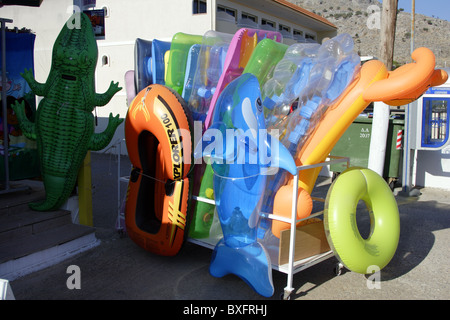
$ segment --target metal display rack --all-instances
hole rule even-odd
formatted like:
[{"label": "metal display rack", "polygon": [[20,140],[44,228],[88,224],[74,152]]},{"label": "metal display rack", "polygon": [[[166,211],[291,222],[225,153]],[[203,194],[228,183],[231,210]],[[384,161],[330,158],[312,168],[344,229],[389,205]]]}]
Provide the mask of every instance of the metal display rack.
[{"label": "metal display rack", "polygon": [[[330,250],[326,252],[318,254],[299,260],[295,261],[295,243],[297,228],[297,223],[323,215],[323,211],[316,212],[303,219],[297,219],[298,179],[298,175],[299,171],[304,170],[321,167],[338,163],[346,162],[348,169],[349,165],[349,158],[345,157],[340,157],[330,156],[328,161],[312,165],[297,166],[297,173],[294,177],[293,182],[293,191],[292,200],[293,198],[291,217],[287,218],[282,216],[266,213],[261,213],[262,217],[274,220],[285,222],[290,224],[290,235],[289,252],[289,256],[288,263],[280,265],[277,263],[272,262],[272,269],[287,274],[287,282],[282,299],[290,299],[290,295],[294,291],[293,284],[293,275],[310,267],[334,256],[334,252]],[[214,249],[216,243],[216,239],[198,239],[188,238],[189,242],[212,249]],[[215,201],[203,197],[193,196],[193,200],[207,203],[215,205]],[[340,274],[340,270],[343,268],[343,264],[338,263],[335,269],[336,275]],[[316,201],[325,201],[324,199],[318,198],[312,198]]]},{"label": "metal display rack", "polygon": [[[297,173],[294,177],[293,182],[292,209],[290,218],[262,212],[261,217],[285,222],[290,224],[290,234],[295,236],[290,236],[288,263],[280,264],[272,262],[271,269],[287,274],[287,283],[281,298],[285,300],[290,299],[292,293],[295,289],[293,286],[293,275],[308,268],[313,266],[334,256],[333,250],[331,250],[298,260],[294,259],[295,251],[295,243],[297,228],[297,224],[302,221],[311,219],[323,215],[323,211],[318,211],[303,219],[297,219],[298,181],[298,177],[299,171],[304,170],[327,166],[339,163],[345,163],[348,169],[350,159],[347,157],[329,156],[327,160],[318,164],[298,166]],[[205,247],[213,250],[218,242],[217,236],[213,237],[201,239],[187,238],[187,241],[197,245]],[[193,195],[191,200],[215,205],[215,201],[204,197]],[[118,184],[129,181],[129,176],[120,176],[120,160],[119,161]],[[343,266],[339,261],[333,270],[338,276],[341,272]],[[118,220],[121,214],[120,203],[121,199],[120,194],[120,190],[118,190],[119,207],[118,210]],[[312,197],[313,201],[325,202],[325,199]],[[119,158],[120,159],[120,151]]]}]

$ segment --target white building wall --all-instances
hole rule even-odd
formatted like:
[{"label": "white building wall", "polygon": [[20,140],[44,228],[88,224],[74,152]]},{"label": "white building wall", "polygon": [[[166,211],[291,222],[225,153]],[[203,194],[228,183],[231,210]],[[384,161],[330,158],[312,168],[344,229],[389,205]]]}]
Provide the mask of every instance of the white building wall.
[{"label": "white building wall", "polygon": [[45,82],[49,72],[51,64],[51,54],[53,45],[62,27],[69,17],[73,9],[72,0],[47,0],[42,2],[41,7],[37,8],[22,6],[5,6],[0,9],[0,17],[12,19],[14,23],[9,23],[5,26],[9,28],[17,27],[18,29],[25,28],[29,29],[36,34],[34,59],[35,61],[35,72],[36,80],[40,82]]},{"label": "white building wall", "polygon": [[[216,4],[225,6],[225,7],[237,10],[237,17],[239,17],[240,19],[242,12],[254,15],[258,17],[258,24],[262,25],[261,24],[262,19],[265,19],[273,21],[277,23],[282,24],[291,28],[290,32],[292,35],[294,29],[301,31],[305,34],[309,34],[314,36],[318,39],[318,35],[316,31],[307,27],[307,26],[300,25],[294,21],[284,19],[282,16],[277,16],[271,15],[256,8],[251,7],[243,5],[231,0],[218,0]],[[289,45],[296,42],[293,40],[289,39],[285,36],[284,43]]]},{"label": "white building wall", "polygon": [[416,181],[416,186],[438,188],[448,190],[450,190],[450,148],[444,148],[446,149],[433,151],[425,150],[418,150],[417,158]]}]

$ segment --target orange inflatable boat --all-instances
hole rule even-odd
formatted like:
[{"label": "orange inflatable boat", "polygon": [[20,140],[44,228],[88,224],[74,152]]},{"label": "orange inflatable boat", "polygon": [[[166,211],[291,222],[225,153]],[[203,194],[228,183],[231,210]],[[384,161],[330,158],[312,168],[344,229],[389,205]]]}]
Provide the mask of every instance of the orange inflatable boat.
[{"label": "orange inflatable boat", "polygon": [[131,173],[128,187],[125,211],[125,217],[127,232],[131,239],[146,250],[160,255],[173,256],[179,251],[187,235],[186,227],[190,224],[187,216],[191,184],[190,175],[192,160],[192,141],[191,136],[192,120],[184,101],[176,92],[163,85],[153,84],[141,91],[132,102],[128,110],[125,122],[125,134],[128,153],[133,167]]},{"label": "orange inflatable boat", "polygon": [[[366,63],[362,67],[359,74],[338,99],[327,111],[308,139],[304,144],[297,157],[296,162],[297,166],[318,164],[324,161],[342,135],[356,118],[371,102],[382,101],[390,105],[404,105],[417,99],[431,86],[436,86],[445,83],[448,77],[447,73],[442,70],[435,70],[435,57],[432,51],[426,48],[417,48],[411,56],[416,61],[389,72],[381,61],[373,60]],[[299,171],[299,185],[297,215],[298,219],[306,218],[310,215],[312,208],[312,201],[310,196],[321,167]],[[293,180],[291,174],[286,185],[281,187],[275,195],[273,213],[282,216],[289,217],[291,212]],[[272,225],[272,233],[278,237],[281,230],[289,229],[289,223],[273,220]]]}]

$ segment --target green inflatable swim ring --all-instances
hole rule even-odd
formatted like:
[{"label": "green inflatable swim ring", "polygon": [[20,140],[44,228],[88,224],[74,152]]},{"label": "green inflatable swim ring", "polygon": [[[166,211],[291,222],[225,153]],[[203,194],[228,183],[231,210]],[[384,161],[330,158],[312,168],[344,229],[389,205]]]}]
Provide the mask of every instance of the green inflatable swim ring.
[{"label": "green inflatable swim ring", "polygon": [[[325,204],[324,217],[325,230],[328,242],[332,250],[340,262],[351,271],[363,274],[371,273],[377,267],[381,270],[388,264],[394,255],[398,244],[400,232],[400,222],[397,204],[390,188],[381,176],[369,169],[357,168],[350,168],[342,173],[333,183],[328,192]],[[358,229],[356,219],[356,208],[360,200],[364,201],[370,213],[371,230],[366,240],[361,235]]]}]

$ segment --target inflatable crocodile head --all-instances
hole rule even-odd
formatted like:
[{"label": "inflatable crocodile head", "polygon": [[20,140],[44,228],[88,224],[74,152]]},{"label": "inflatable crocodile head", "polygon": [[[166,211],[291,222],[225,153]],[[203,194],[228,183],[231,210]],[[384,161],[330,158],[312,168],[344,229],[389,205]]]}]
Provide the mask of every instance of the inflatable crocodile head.
[{"label": "inflatable crocodile head", "polygon": [[98,56],[98,50],[90,19],[86,14],[77,12],[73,14],[67,21],[61,30],[53,46],[52,59],[52,71],[56,70],[60,72],[62,77],[70,78],[79,75],[81,76],[94,74]]}]

